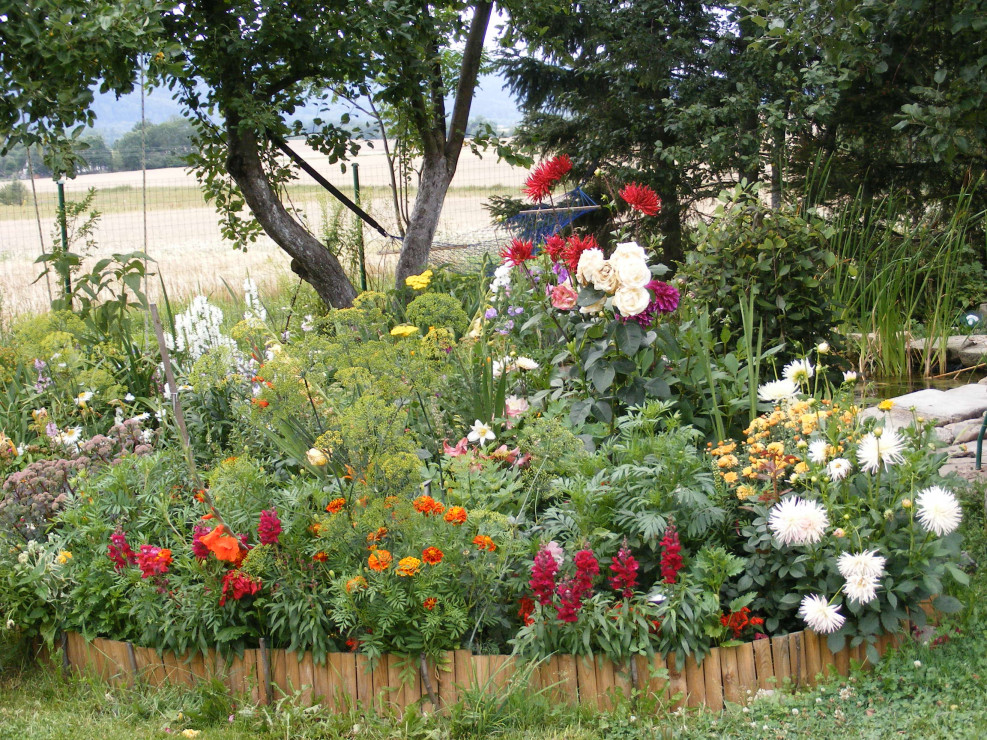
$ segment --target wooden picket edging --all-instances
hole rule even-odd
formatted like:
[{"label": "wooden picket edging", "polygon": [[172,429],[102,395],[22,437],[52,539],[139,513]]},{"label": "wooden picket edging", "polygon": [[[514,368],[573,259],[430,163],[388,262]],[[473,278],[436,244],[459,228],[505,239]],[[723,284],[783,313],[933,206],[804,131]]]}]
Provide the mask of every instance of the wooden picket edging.
[{"label": "wooden picket edging", "polygon": [[[417,656],[384,655],[372,669],[366,656],[352,653],[329,653],[319,665],[310,651],[302,654],[265,647],[245,650],[242,656],[223,657],[213,650],[181,656],[99,637],[89,642],[76,632],[66,634],[64,664],[81,673],[96,676],[112,684],[130,686],[139,681],[153,686],[186,685],[218,677],[234,694],[249,695],[253,702],[268,703],[294,694],[305,705],[321,702],[341,711],[354,706],[403,709],[418,703],[430,711],[435,711]],[[781,688],[786,680],[798,686],[813,685],[818,675],[848,674],[852,660],[862,665],[868,663],[864,645],[834,653],[828,650],[826,639],[808,630],[730,647],[714,648],[700,665],[691,656],[680,670],[674,658],[634,656],[635,665],[618,666],[606,658],[556,655],[528,668],[527,690],[545,692],[555,702],[578,703],[600,709],[610,709],[618,696],[630,697],[632,687],[655,696],[671,708],[703,706],[720,711],[726,702],[746,703],[760,690]],[[445,653],[441,661],[427,663],[428,684],[441,708],[455,703],[463,690],[480,690],[496,694],[511,682],[522,663],[514,656],[474,655],[464,649]],[[900,641],[901,635],[883,635],[876,644],[879,655]]]}]

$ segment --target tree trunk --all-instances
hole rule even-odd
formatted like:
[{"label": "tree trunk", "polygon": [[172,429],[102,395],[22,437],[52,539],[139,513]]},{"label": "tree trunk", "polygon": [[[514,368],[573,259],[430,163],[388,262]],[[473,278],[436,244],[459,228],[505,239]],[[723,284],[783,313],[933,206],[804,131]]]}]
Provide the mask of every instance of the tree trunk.
[{"label": "tree trunk", "polygon": [[338,308],[349,307],[357,294],[336,257],[316,238],[288,213],[268,181],[259,156],[259,144],[254,133],[247,131],[238,131],[231,125],[228,130],[229,140],[229,155],[226,168],[239,187],[249,208],[266,233],[291,257],[291,269],[301,278],[312,285],[322,300],[328,305]]},{"label": "tree trunk", "polygon": [[433,153],[425,156],[422,165],[421,179],[396,271],[396,285],[401,286],[408,276],[419,274],[425,269],[446,193],[455,170],[455,165],[451,163],[440,153]]}]

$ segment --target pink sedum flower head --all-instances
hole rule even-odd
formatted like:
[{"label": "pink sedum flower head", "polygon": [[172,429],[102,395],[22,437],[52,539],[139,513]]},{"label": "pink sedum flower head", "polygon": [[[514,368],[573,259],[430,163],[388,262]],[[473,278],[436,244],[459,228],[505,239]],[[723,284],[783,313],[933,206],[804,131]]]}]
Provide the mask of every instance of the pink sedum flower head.
[{"label": "pink sedum flower head", "polygon": [[782,545],[805,545],[817,543],[821,540],[829,523],[826,511],[818,502],[803,499],[793,496],[781,501],[772,508],[769,517],[769,528]]},{"label": "pink sedum flower head", "polygon": [[931,486],[920,493],[916,498],[917,514],[919,521],[924,529],[939,536],[944,536],[954,531],[960,524],[962,517],[962,510],[954,494],[947,490],[938,486]]},{"label": "pink sedum flower head", "polygon": [[905,444],[904,440],[897,431],[885,428],[879,434],[869,433],[860,440],[857,450],[857,461],[863,471],[876,474],[882,465],[887,468],[905,461],[901,454]]},{"label": "pink sedum flower head", "polygon": [[845,617],[839,612],[839,608],[835,605],[830,605],[824,597],[817,595],[807,595],[802,599],[798,614],[806,623],[809,628],[820,634],[828,634],[839,630],[845,622]]}]

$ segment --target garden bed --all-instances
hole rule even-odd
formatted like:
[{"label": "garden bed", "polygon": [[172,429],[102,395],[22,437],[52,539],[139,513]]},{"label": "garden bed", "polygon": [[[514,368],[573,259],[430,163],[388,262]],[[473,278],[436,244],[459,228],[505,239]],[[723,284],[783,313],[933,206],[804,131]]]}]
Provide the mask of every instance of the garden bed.
[{"label": "garden bed", "polygon": [[[723,709],[725,702],[746,703],[759,691],[780,688],[787,680],[796,686],[813,685],[818,675],[848,675],[852,661],[864,666],[869,663],[864,645],[832,652],[820,635],[808,630],[727,647],[713,648],[700,665],[690,655],[681,670],[673,656],[635,656],[634,665],[616,666],[609,658],[556,655],[531,665],[508,655],[474,655],[465,650],[447,651],[440,661],[428,661],[428,681],[441,708],[456,702],[464,692],[479,690],[497,693],[515,681],[525,681],[529,691],[547,691],[555,701],[609,710],[618,696],[629,696],[633,688],[673,708],[705,706],[714,711]],[[355,653],[328,653],[320,664],[309,651],[303,654],[279,649],[246,649],[241,656],[225,657],[215,651],[181,656],[104,638],[88,641],[78,633],[67,633],[63,646],[65,666],[117,685],[129,685],[139,681],[154,685],[191,685],[218,677],[236,695],[249,695],[252,701],[265,704],[296,693],[302,704],[325,703],[342,711],[357,706],[402,710],[421,701],[423,708],[434,709],[417,658],[386,654],[373,666],[367,656]],[[883,635],[875,643],[879,656],[900,640],[900,635]]]}]

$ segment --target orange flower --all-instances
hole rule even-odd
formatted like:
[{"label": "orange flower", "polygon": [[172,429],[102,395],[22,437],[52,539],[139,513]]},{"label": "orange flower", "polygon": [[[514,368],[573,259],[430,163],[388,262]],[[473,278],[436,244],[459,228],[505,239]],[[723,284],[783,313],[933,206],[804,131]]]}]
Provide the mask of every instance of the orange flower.
[{"label": "orange flower", "polygon": [[210,520],[215,518],[215,514],[211,512],[209,512],[201,517],[201,520]]},{"label": "orange flower", "polygon": [[417,558],[409,556],[401,559],[398,564],[397,573],[400,576],[413,576],[417,574],[423,562]]},{"label": "orange flower", "polygon": [[265,408],[269,406],[269,402],[265,399],[253,398],[252,397],[251,402],[260,408]]},{"label": "orange flower", "polygon": [[194,499],[199,502],[205,502],[205,495],[206,491],[203,489],[201,489],[196,491],[194,495]]},{"label": "orange flower", "polygon": [[371,553],[368,559],[368,564],[370,568],[376,572],[381,572],[388,569],[392,561],[392,557],[389,551],[381,549],[377,549]]},{"label": "orange flower", "polygon": [[[365,507],[368,505],[369,501],[367,496],[362,496],[357,499],[356,503],[361,507]],[[366,483],[361,478],[361,483]]]},{"label": "orange flower", "polygon": [[424,562],[430,565],[434,565],[440,563],[445,555],[438,547],[430,546],[423,551],[423,558]]},{"label": "orange flower", "polygon": [[353,589],[358,588],[366,588],[368,584],[366,580],[363,576],[357,576],[348,580],[345,585],[345,589],[348,594],[352,592]]},{"label": "orange flower", "polygon": [[431,515],[437,503],[431,496],[423,495],[414,499],[413,504],[415,510],[427,516]]},{"label": "orange flower", "polygon": [[487,550],[491,552],[496,551],[496,545],[490,537],[486,535],[478,535],[472,540],[479,550]]},{"label": "orange flower", "polygon": [[464,508],[459,506],[452,506],[445,512],[444,520],[449,523],[455,525],[459,525],[465,522],[467,518],[467,514]]},{"label": "orange flower", "polygon": [[388,532],[387,528],[382,526],[378,528],[375,532],[372,532],[367,535],[366,540],[369,543],[373,543],[380,542],[386,536]]},{"label": "orange flower", "polygon": [[308,527],[308,531],[313,535],[318,536],[322,529],[322,524],[318,522],[314,522]]},{"label": "orange flower", "polygon": [[313,560],[319,562],[325,562],[328,556],[324,551],[320,551],[313,555]]},{"label": "orange flower", "polygon": [[241,544],[238,539],[225,533],[225,527],[219,525],[210,532],[199,538],[200,542],[220,560],[235,563],[242,561]]},{"label": "orange flower", "polygon": [[332,514],[338,513],[344,507],[346,503],[346,499],[342,497],[338,497],[330,501],[326,507],[326,511]]},{"label": "orange flower", "polygon": [[431,611],[435,607],[437,603],[437,599],[434,597],[428,597],[423,603],[423,607],[427,610]]},{"label": "orange flower", "polygon": [[400,499],[396,496],[387,496],[384,500],[385,508],[392,508],[395,504],[399,502]]},{"label": "orange flower", "polygon": [[354,469],[348,464],[345,464],[346,474],[342,476],[344,480],[348,480],[352,481],[354,477],[355,473]]}]

